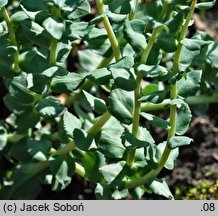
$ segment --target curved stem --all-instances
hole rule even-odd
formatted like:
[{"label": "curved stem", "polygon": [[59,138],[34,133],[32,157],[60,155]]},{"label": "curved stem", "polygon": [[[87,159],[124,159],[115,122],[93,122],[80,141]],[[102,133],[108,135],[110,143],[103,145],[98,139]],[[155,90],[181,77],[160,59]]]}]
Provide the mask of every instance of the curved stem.
[{"label": "curved stem", "polygon": [[14,61],[14,65],[13,70],[17,73],[21,72],[20,71],[19,62],[19,51],[17,43],[15,34],[13,26],[13,24],[7,11],[5,7],[2,7],[1,9],[2,15],[7,25],[9,35],[9,39],[12,45],[15,46],[16,50],[14,54],[13,53]]},{"label": "curved stem", "polygon": [[106,123],[106,122],[110,119],[111,115],[107,110],[94,124],[87,132],[89,135],[96,135]]},{"label": "curved stem", "polygon": [[[132,133],[136,138],[138,134],[138,133],[140,117],[141,107],[141,102],[138,100],[140,96],[140,90],[141,82],[143,77],[141,73],[138,73],[136,78],[137,88],[135,89],[134,96],[135,106],[133,120]],[[143,52],[141,59],[141,64],[146,64],[148,58],[151,50],[154,44],[160,28],[158,27],[152,31],[152,34],[146,47]],[[132,149],[128,151],[127,158],[127,163],[130,167],[134,162],[136,149]],[[161,14],[161,18],[164,16],[166,7],[164,7],[162,12]]]},{"label": "curved stem", "polygon": [[[107,16],[106,15],[103,19],[103,23],[108,35],[108,37],[110,41],[114,54],[116,61],[119,61],[121,58],[121,54],[118,42],[115,35],[112,27]],[[96,0],[97,7],[100,14],[103,14],[104,12],[104,5],[102,1],[103,0]]]},{"label": "curved stem", "polygon": [[[166,146],[162,155],[159,161],[158,160],[158,165],[157,169],[151,170],[149,173],[142,177],[136,180],[132,181],[126,183],[126,188],[130,189],[141,185],[146,183],[148,180],[157,176],[163,168],[171,152],[171,150]],[[191,10],[187,16],[186,21],[182,29],[179,41],[178,47],[175,54],[173,69],[173,73],[176,74],[178,70],[180,57],[182,45],[181,42],[185,37],[186,33],[187,32],[189,23],[194,12],[195,6],[197,2],[197,0],[193,0],[191,6]],[[169,129],[168,134],[167,143],[171,137],[175,135],[176,125],[176,105],[170,105],[170,124],[171,128]],[[176,83],[171,85],[170,100],[175,99],[177,96],[177,87]]]}]

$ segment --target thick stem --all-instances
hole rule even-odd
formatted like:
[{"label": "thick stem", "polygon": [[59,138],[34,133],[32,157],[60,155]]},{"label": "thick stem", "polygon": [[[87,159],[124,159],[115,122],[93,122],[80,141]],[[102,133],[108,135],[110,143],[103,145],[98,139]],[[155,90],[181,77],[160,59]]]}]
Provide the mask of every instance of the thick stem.
[{"label": "thick stem", "polygon": [[[116,61],[119,61],[121,58],[121,54],[118,42],[114,33],[113,29],[107,16],[106,15],[103,19],[103,23],[108,35],[108,37],[110,41],[114,54]],[[102,1],[103,0],[96,0],[96,3],[99,13],[102,14],[104,13],[104,5]]]},{"label": "thick stem", "polygon": [[84,167],[77,163],[75,163],[75,173],[82,177],[85,177],[85,171]]},{"label": "thick stem", "polygon": [[56,65],[57,51],[57,46],[58,42],[57,39],[56,39],[52,37],[50,47],[50,55],[49,64],[50,66],[54,66]]},{"label": "thick stem", "polygon": [[107,110],[94,124],[87,132],[89,135],[96,135],[106,123],[106,122],[110,119],[111,115]]},{"label": "thick stem", "polygon": [[[140,73],[138,73],[136,78],[137,88],[135,89],[134,96],[135,106],[133,120],[132,133],[136,138],[138,134],[138,133],[140,117],[141,107],[141,102],[138,100],[140,96],[140,89],[142,78],[142,74]],[[141,63],[144,64],[146,63],[150,52],[152,48],[159,31],[159,28],[155,28],[153,31],[148,43],[142,55],[141,59]],[[130,167],[134,162],[136,149],[132,149],[128,151],[127,158],[127,163]]]},{"label": "thick stem", "polygon": [[16,50],[14,54],[13,53],[14,60],[14,64],[13,68],[14,72],[18,73],[20,72],[19,61],[19,51],[17,43],[15,34],[13,26],[13,24],[7,11],[5,7],[2,7],[1,9],[2,15],[7,25],[9,35],[9,39],[12,45],[15,46]]},{"label": "thick stem", "polygon": [[[149,173],[142,177],[134,181],[128,182],[126,184],[126,188],[130,189],[141,185],[146,183],[148,180],[157,176],[163,168],[171,152],[171,150],[166,146],[162,155],[159,161],[158,160],[158,165],[157,169],[151,170]],[[187,16],[186,21],[182,29],[179,41],[178,47],[175,54],[173,69],[173,73],[176,74],[178,71],[180,57],[182,45],[181,42],[185,37],[186,33],[187,32],[189,23],[194,12],[195,6],[197,2],[197,0],[193,0],[191,6],[191,10]],[[168,136],[167,143],[171,137],[175,135],[176,125],[176,105],[171,105],[170,108],[170,125],[171,127],[168,132]],[[177,87],[176,83],[171,85],[170,100],[175,99],[177,96]]]}]

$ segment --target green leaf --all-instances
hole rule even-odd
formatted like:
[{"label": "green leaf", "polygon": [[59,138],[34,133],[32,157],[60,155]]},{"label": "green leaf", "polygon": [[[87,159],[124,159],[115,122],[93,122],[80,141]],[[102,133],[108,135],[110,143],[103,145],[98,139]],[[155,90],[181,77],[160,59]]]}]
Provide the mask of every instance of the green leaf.
[{"label": "green leaf", "polygon": [[52,66],[54,67],[51,67],[47,69],[40,73],[42,74],[42,75],[47,77],[52,78],[56,76],[64,76],[69,74],[69,73],[65,68],[57,66]]},{"label": "green leaf", "polygon": [[24,138],[22,139],[17,142],[12,144],[10,148],[9,154],[10,156],[11,157],[17,160],[18,161],[24,162],[32,160],[31,159],[31,157],[29,153],[28,154],[27,138]]},{"label": "green leaf", "polygon": [[77,128],[75,128],[73,132],[73,136],[74,138],[75,144],[79,149],[84,151],[93,150],[97,148],[94,138],[92,135],[90,135],[81,129]]},{"label": "green leaf", "polygon": [[103,59],[103,57],[95,52],[94,50],[86,49],[87,50],[82,50],[78,51],[78,55],[80,64],[83,70],[87,71],[91,71],[96,70],[102,61]]},{"label": "green leaf", "polygon": [[178,12],[175,16],[171,18],[166,22],[165,23],[169,29],[169,33],[172,35],[176,35],[176,34],[180,29],[182,25],[183,21],[183,14],[182,12]]},{"label": "green leaf", "polygon": [[99,68],[101,69],[97,69],[92,71],[88,73],[87,78],[88,79],[95,83],[99,85],[105,85],[109,84],[111,77],[112,79],[110,71],[106,68]]},{"label": "green leaf", "polygon": [[142,187],[137,187],[133,189],[129,189],[129,194],[131,195],[134,200],[141,200],[142,196],[144,195],[145,191]]},{"label": "green leaf", "polygon": [[116,1],[118,0],[112,0],[110,4],[109,5],[109,10],[114,13],[121,14],[128,14],[130,13],[132,9],[131,8],[130,0],[122,0]]},{"label": "green leaf", "polygon": [[50,35],[54,38],[58,40],[61,39],[62,36],[64,32],[66,27],[64,22],[63,20],[52,17],[50,17],[45,20],[44,19],[43,26]]},{"label": "green leaf", "polygon": [[84,94],[88,103],[92,108],[94,111],[100,114],[104,114],[102,113],[106,112],[107,108],[104,100],[101,99],[93,96],[87,92],[85,91],[83,91]]},{"label": "green leaf", "polygon": [[191,111],[188,105],[189,104],[183,103],[179,109],[177,111],[176,129],[176,134],[178,135],[182,135],[188,130],[190,121],[191,121],[192,116]]},{"label": "green leaf", "polygon": [[111,94],[109,98],[110,105],[109,109],[112,115],[114,115],[117,119],[126,124],[131,124],[132,122],[133,115],[134,109],[134,99],[133,101],[134,96],[134,92],[131,92],[127,91],[117,88],[116,88],[111,91]]},{"label": "green leaf", "polygon": [[100,181],[101,180],[103,176],[102,175],[99,171],[99,168],[105,165],[105,158],[103,154],[97,151],[92,151],[94,152],[86,152],[84,155],[83,161],[83,165],[85,170],[85,177],[90,181],[95,183]]},{"label": "green leaf", "polygon": [[111,192],[110,188],[106,185],[104,185],[104,186],[98,183],[97,184],[97,185],[95,189],[95,195],[97,200],[110,200],[111,198]]},{"label": "green leaf", "polygon": [[[179,155],[179,148],[174,148],[176,149],[172,149],[164,166],[165,168],[169,170],[173,170],[175,162],[175,161]],[[156,157],[157,161],[159,161],[163,153],[166,146],[166,143],[168,142],[162,142],[157,145]]]},{"label": "green leaf", "polygon": [[122,142],[125,147],[129,149],[132,149],[146,147],[150,145],[152,143],[154,143],[154,141],[149,131],[145,128],[140,127],[139,130],[139,134],[137,138],[131,133],[127,130],[124,132],[121,138],[122,138]]},{"label": "green leaf", "polygon": [[215,5],[216,1],[217,0],[214,0],[210,2],[204,2],[198,3],[196,4],[196,8],[200,10],[207,10],[211,8]]},{"label": "green leaf", "polygon": [[29,0],[27,1],[23,0],[22,3],[22,4],[27,10],[31,11],[35,11],[46,10],[48,5],[48,2],[50,1],[39,0],[37,1],[37,5],[35,1],[36,0]]},{"label": "green leaf", "polygon": [[178,95],[179,95],[186,98],[187,97],[195,94],[198,89],[199,89],[201,80],[202,72],[203,71],[198,70],[194,70],[192,71],[187,73],[186,76],[187,77],[183,77],[177,82],[178,84],[178,88],[177,86],[178,91]]},{"label": "green leaf", "polygon": [[66,27],[66,32],[65,30],[64,37],[65,37],[70,40],[72,40],[83,39],[92,28],[92,26],[88,26],[90,25],[86,22],[75,22],[71,24]]},{"label": "green leaf", "polygon": [[150,102],[155,104],[160,103],[165,99],[168,92],[167,90],[160,90],[162,91],[157,91],[147,95],[143,96],[139,99],[139,101],[144,102]]},{"label": "green leaf", "polygon": [[52,90],[57,93],[68,93],[72,92],[81,86],[83,82],[85,77],[82,75],[75,73],[69,73],[68,75],[62,76],[57,76],[52,79],[51,86]]},{"label": "green leaf", "polygon": [[143,113],[140,113],[141,116],[149,121],[149,124],[150,122],[153,126],[163,128],[167,130],[171,129],[170,128],[170,125],[168,121],[166,120],[164,120],[154,115],[147,113],[141,112]]},{"label": "green leaf", "polygon": [[65,108],[60,102],[59,100],[52,96],[47,96],[49,97],[43,98],[41,99],[39,103],[37,103],[35,107],[38,112],[39,112],[40,116],[45,117],[52,118],[60,116],[63,112]]},{"label": "green leaf", "polygon": [[70,155],[53,155],[55,156],[51,156],[48,161],[51,172],[53,175],[53,183],[52,190],[62,190],[68,186],[71,181],[71,177],[74,173],[75,167],[75,163],[73,159]]},{"label": "green leaf", "polygon": [[46,161],[49,154],[50,150],[52,146],[52,143],[46,140],[37,140],[29,139],[27,142],[28,153],[34,158],[32,159],[34,159],[38,161]]},{"label": "green leaf", "polygon": [[62,63],[63,67],[65,63],[66,62],[69,55],[72,49],[72,46],[70,41],[66,41],[68,42],[58,42],[57,49],[57,62],[58,62]]},{"label": "green leaf", "polygon": [[168,145],[169,148],[172,149],[183,146],[188,145],[194,140],[190,138],[185,136],[174,136],[170,138]]},{"label": "green leaf", "polygon": [[117,86],[122,89],[127,91],[131,91],[135,90],[136,86],[136,82],[134,77],[132,73],[129,69],[133,66],[134,62],[132,57],[126,57],[128,56],[124,57],[119,61],[110,65],[108,67],[111,72]]},{"label": "green leaf", "polygon": [[143,96],[157,91],[159,90],[158,84],[152,83],[147,85],[143,88],[142,93]]},{"label": "green leaf", "polygon": [[166,198],[170,199],[174,199],[172,193],[170,191],[168,186],[166,182],[160,179],[154,178],[156,179],[151,180],[148,184],[149,186],[155,194],[166,197]]},{"label": "green leaf", "polygon": [[126,164],[126,162],[124,161],[120,161],[116,163],[112,163],[108,165],[106,165],[100,168],[100,171],[104,177],[104,178],[109,185],[113,188],[116,188],[120,186],[123,186],[123,182],[122,182],[125,176],[124,168]]},{"label": "green leaf", "polygon": [[13,78],[13,79],[10,84],[9,88],[9,92],[12,97],[16,98],[19,103],[28,104],[28,105],[33,104],[35,100],[38,96],[37,94],[28,89],[27,84],[27,74],[23,73],[18,76]]},{"label": "green leaf", "polygon": [[7,143],[7,132],[5,128],[1,126],[0,127],[0,151],[2,151],[6,145]]},{"label": "green leaf", "polygon": [[156,43],[156,44],[158,47],[166,52],[170,53],[175,52],[177,48],[176,39],[170,34],[165,32],[161,32],[158,37]]},{"label": "green leaf", "polygon": [[25,20],[21,22],[21,26],[24,34],[32,43],[37,45],[41,47],[48,47],[50,43],[50,35],[46,32],[44,28],[37,23],[33,21],[27,20]]},{"label": "green leaf", "polygon": [[129,195],[128,189],[125,189],[121,190],[115,190],[112,194],[112,198],[114,198],[116,200],[120,199],[125,198]]},{"label": "green leaf", "polygon": [[38,113],[34,110],[29,110],[31,111],[27,111],[17,116],[16,120],[17,130],[18,132],[23,133],[27,131],[29,129],[34,128],[39,121],[40,121],[40,117]]},{"label": "green leaf", "polygon": [[124,25],[123,34],[124,32],[124,39],[131,45],[133,49],[136,53],[141,52],[144,50],[147,45],[146,39],[144,35],[133,30],[129,21],[129,20],[126,19]]},{"label": "green leaf", "polygon": [[64,113],[63,120],[63,126],[66,133],[69,137],[73,138],[73,132],[75,128],[79,128],[79,130],[82,126],[82,123],[81,122],[77,117],[72,114],[66,109]]},{"label": "green leaf", "polygon": [[120,59],[120,60],[116,62],[111,64],[108,66],[109,70],[112,68],[115,69],[123,68],[126,69],[131,69],[129,68],[133,67],[134,63],[134,61],[133,57],[129,56],[126,56]]},{"label": "green leaf", "polygon": [[63,15],[67,17],[67,19],[71,20],[75,20],[80,18],[84,16],[89,14],[91,10],[89,3],[87,0],[76,0],[72,1],[66,1],[67,7],[68,5],[71,9],[69,11],[65,11]]},{"label": "green leaf", "polygon": [[0,8],[1,8],[8,4],[8,0],[0,0]]},{"label": "green leaf", "polygon": [[89,25],[96,25],[103,21],[104,17],[108,16],[109,12],[110,11],[105,11],[105,12],[94,18],[89,22]]},{"label": "green leaf", "polygon": [[149,78],[161,77],[165,76],[170,73],[170,70],[162,66],[158,65],[157,66],[155,65],[149,65],[141,64],[137,67],[137,71],[143,74],[144,77]]},{"label": "green leaf", "polygon": [[108,122],[104,125],[100,133],[99,132],[99,137],[96,138],[96,142],[98,147],[98,150],[104,154],[106,156],[110,158],[122,158],[125,150],[124,146],[122,145],[121,138],[122,133],[123,135],[124,129],[117,119],[113,118],[115,117],[111,117]]}]

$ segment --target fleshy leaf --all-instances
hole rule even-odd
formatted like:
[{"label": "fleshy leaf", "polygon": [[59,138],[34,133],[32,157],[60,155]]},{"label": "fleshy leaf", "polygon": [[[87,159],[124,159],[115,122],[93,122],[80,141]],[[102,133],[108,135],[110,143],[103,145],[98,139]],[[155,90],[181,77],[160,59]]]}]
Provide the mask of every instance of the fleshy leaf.
[{"label": "fleshy leaf", "polygon": [[139,99],[142,102],[150,102],[155,104],[160,103],[164,100],[167,94],[167,90],[160,90],[162,91],[157,91],[147,95],[143,96]]},{"label": "fleshy leaf", "polygon": [[131,10],[131,5],[129,0],[122,0],[118,1],[116,0],[112,0],[110,4],[109,5],[109,10],[114,13],[121,14],[128,14],[130,13],[132,9]]},{"label": "fleshy leaf", "polygon": [[154,115],[147,113],[142,112],[142,113],[139,114],[150,122],[148,123],[151,123],[153,126],[163,128],[167,130],[170,128],[170,125],[168,121],[166,120],[164,120]]},{"label": "fleshy leaf", "polygon": [[7,143],[7,132],[5,128],[1,126],[0,127],[0,151],[2,151],[6,145]]},{"label": "fleshy leaf", "polygon": [[102,175],[99,171],[99,168],[105,165],[105,158],[103,154],[97,151],[92,151],[94,152],[86,152],[84,155],[83,161],[83,165],[85,169],[85,175],[89,181],[94,182],[100,182],[103,176]]},{"label": "fleshy leaf", "polygon": [[50,17],[45,20],[44,19],[43,26],[51,36],[58,40],[61,39],[62,36],[64,32],[66,27],[64,21],[56,18],[54,18]]},{"label": "fleshy leaf", "polygon": [[122,142],[125,147],[131,149],[146,147],[150,145],[152,143],[154,143],[154,141],[149,131],[145,128],[140,127],[139,132],[138,138],[137,138],[131,133],[127,130],[126,129],[122,136]]},{"label": "fleshy leaf", "polygon": [[79,74],[75,73],[69,73],[68,75],[62,76],[57,76],[52,79],[51,86],[52,90],[57,93],[67,93],[72,92],[78,88],[80,87],[80,86],[83,82],[85,77]]},{"label": "fleshy leaf", "polygon": [[207,10],[211,8],[215,5],[216,1],[217,0],[214,0],[210,2],[201,2],[196,4],[196,8],[200,10]]},{"label": "fleshy leaf", "polygon": [[178,95],[182,96],[183,97],[187,97],[192,95],[195,94],[198,89],[199,89],[201,80],[202,71],[198,70],[195,70],[188,73],[187,73],[186,77],[187,78],[183,77],[178,81]]},{"label": "fleshy leaf", "polygon": [[171,137],[168,143],[169,148],[172,149],[182,146],[188,145],[194,140],[190,138],[185,136],[174,136],[172,137]]},{"label": "fleshy leaf", "polygon": [[8,0],[0,0],[0,8],[1,8],[8,4]]},{"label": "fleshy leaf", "polygon": [[176,128],[176,134],[178,135],[182,135],[188,130],[190,121],[191,121],[192,116],[191,111],[188,105],[189,104],[183,103],[182,103],[180,108],[177,111]]},{"label": "fleshy leaf", "polygon": [[66,109],[63,117],[63,123],[64,129],[66,133],[69,137],[73,138],[73,132],[75,128],[80,128],[82,127],[82,123],[81,122],[77,117],[72,114],[67,110]]},{"label": "fleshy leaf", "polygon": [[93,96],[87,92],[85,91],[83,91],[84,95],[85,95],[86,99],[87,100],[89,105],[91,106],[93,110],[100,114],[104,114],[102,113],[106,112],[107,108],[104,100],[101,99]]},{"label": "fleshy leaf", "polygon": [[148,185],[149,185],[149,186],[155,194],[163,196],[169,199],[174,199],[172,193],[171,193],[169,188],[166,182],[161,179],[154,178],[156,179],[151,180]]},{"label": "fleshy leaf", "polygon": [[76,146],[80,149],[84,151],[92,150],[97,148],[94,138],[92,135],[90,135],[81,129],[77,128],[75,128],[73,132],[73,135]]},{"label": "fleshy leaf", "polygon": [[111,74],[111,72],[106,68],[99,68],[101,69],[97,69],[92,71],[88,73],[87,78],[88,79],[94,82],[99,85],[105,85],[109,84],[111,77],[112,79]]},{"label": "fleshy leaf", "polygon": [[98,146],[98,150],[104,154],[106,156],[110,158],[122,158],[125,150],[124,146],[122,144],[121,140],[121,136],[123,133],[124,129],[117,119],[116,119],[113,117],[111,117],[108,122],[104,125],[101,131],[101,133],[99,133],[99,137],[97,137],[96,141]]},{"label": "fleshy leaf", "polygon": [[117,119],[126,124],[131,124],[132,122],[134,107],[134,102],[133,100],[134,96],[134,92],[131,92],[127,91],[117,88],[116,88],[111,91],[110,99],[109,97],[110,103],[110,111]]},{"label": "fleshy leaf", "polygon": [[133,91],[136,87],[136,82],[134,77],[132,73],[129,69],[133,66],[133,58],[127,56],[125,57],[124,57],[119,61],[110,65],[108,67],[111,72],[117,86],[122,89],[128,91]]},{"label": "fleshy leaf", "polygon": [[46,161],[49,154],[50,150],[52,146],[52,143],[46,140],[37,140],[29,139],[27,142],[28,152],[33,158],[34,159],[40,161]]},{"label": "fleshy leaf", "polygon": [[55,155],[51,157],[50,156],[48,163],[49,161],[49,165],[52,175],[53,173],[52,190],[62,190],[68,186],[71,181],[71,176],[73,175],[75,168],[75,164],[73,158],[69,155],[63,155],[65,156],[59,155]]},{"label": "fleshy leaf", "polygon": [[123,33],[124,31],[124,37],[127,42],[131,45],[135,52],[142,52],[145,48],[147,44],[146,40],[144,35],[133,30],[131,26],[129,21],[127,19],[124,24],[124,28]]},{"label": "fleshy leaf", "polygon": [[60,102],[60,101],[56,99],[56,98],[52,96],[48,96],[48,97],[41,99],[39,103],[35,106],[36,110],[38,111],[41,116],[46,117],[53,118],[61,115],[63,112],[65,108]]},{"label": "fleshy leaf", "polygon": [[147,65],[141,64],[141,65],[137,67],[137,71],[142,73],[144,77],[153,78],[158,77],[162,77],[166,75],[170,72],[170,70],[162,66],[158,65],[157,66],[155,65]]},{"label": "fleshy leaf", "polygon": [[109,187],[104,185],[103,187],[101,184],[97,183],[97,185],[95,189],[95,195],[98,200],[110,200],[111,198],[111,191]]},{"label": "fleshy leaf", "polygon": [[[179,148],[174,148],[176,149],[171,150],[170,154],[164,166],[166,169],[171,170],[174,168],[175,161],[177,158],[179,154]],[[160,159],[163,153],[166,146],[166,142],[161,142],[163,143],[159,143],[157,146],[156,156],[157,160],[161,160]]]},{"label": "fleshy leaf", "polygon": [[123,185],[122,180],[124,179],[125,175],[124,168],[126,164],[126,162],[124,161],[119,161],[119,162],[106,165],[100,168],[100,171],[104,177],[104,178],[109,185],[114,188],[116,188]]}]

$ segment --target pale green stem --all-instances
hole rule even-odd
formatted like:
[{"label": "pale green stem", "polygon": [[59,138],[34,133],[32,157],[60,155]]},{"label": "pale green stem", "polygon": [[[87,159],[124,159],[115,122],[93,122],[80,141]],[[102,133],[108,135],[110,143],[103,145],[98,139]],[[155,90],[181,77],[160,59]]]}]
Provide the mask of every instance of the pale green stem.
[{"label": "pale green stem", "polygon": [[57,48],[58,40],[52,37],[50,47],[50,54],[49,65],[51,66],[55,66],[56,64],[57,52]]},{"label": "pale green stem", "polygon": [[75,163],[75,173],[82,177],[85,177],[85,171],[84,167],[77,163]]},{"label": "pale green stem", "polygon": [[20,72],[19,61],[19,51],[17,43],[15,34],[13,26],[13,24],[7,11],[5,7],[2,7],[1,9],[2,15],[7,25],[9,35],[9,39],[11,43],[16,49],[15,53],[13,54],[14,60],[14,64],[13,68],[14,72],[18,73]]},{"label": "pale green stem", "polygon": [[93,135],[92,136],[97,134],[106,123],[109,119],[110,119],[111,115],[107,110],[94,124],[87,132],[89,135]]},{"label": "pale green stem", "polygon": [[[141,107],[141,102],[138,100],[140,95],[140,90],[142,78],[143,77],[141,73],[138,73],[136,78],[137,88],[135,89],[134,96],[135,105],[134,112],[133,120],[132,133],[136,138],[138,134],[138,133],[140,117]],[[152,32],[152,34],[146,47],[143,52],[141,59],[141,64],[146,64],[148,58],[151,50],[154,44],[159,31],[159,28],[155,28]],[[127,156],[127,163],[130,167],[134,162],[135,158],[135,154],[136,150],[134,149],[132,149],[128,151]],[[162,16],[165,14],[162,12],[163,15]],[[165,7],[164,10],[165,12]]]},{"label": "pale green stem", "polygon": [[[119,61],[121,58],[121,54],[118,42],[114,33],[113,29],[107,16],[106,15],[103,19],[103,23],[108,35],[108,37],[110,41],[114,54],[116,61]],[[100,14],[100,15],[104,13],[104,5],[102,1],[103,0],[96,0],[96,4],[99,12]]]},{"label": "pale green stem", "polygon": [[[149,173],[142,177],[136,180],[132,181],[126,183],[126,188],[130,189],[144,184],[149,180],[157,176],[163,168],[170,154],[171,150],[166,146],[162,155],[159,161],[158,160],[158,165],[157,169],[151,170]],[[185,37],[188,27],[189,23],[194,12],[195,6],[197,2],[197,0],[193,0],[191,6],[191,10],[187,16],[186,21],[182,29],[181,34],[179,41],[178,47],[176,51],[174,59],[173,72],[175,75],[178,71],[179,61],[182,47],[181,42]],[[171,127],[168,132],[168,136],[167,143],[171,137],[175,135],[176,125],[176,105],[170,105],[170,125]],[[177,87],[176,83],[171,85],[171,89],[170,98],[171,100],[176,98],[177,96]]]}]

